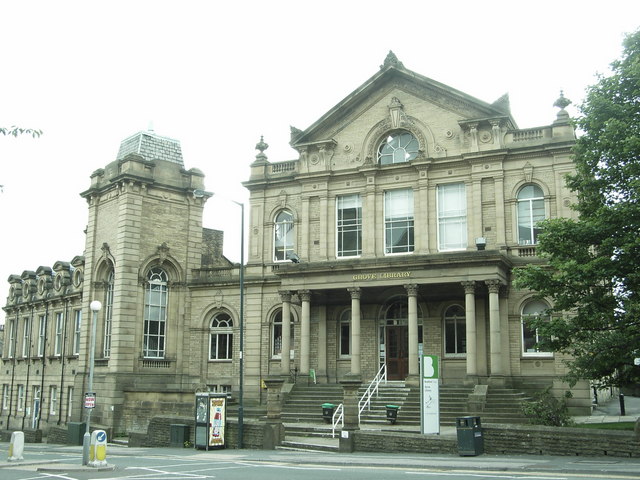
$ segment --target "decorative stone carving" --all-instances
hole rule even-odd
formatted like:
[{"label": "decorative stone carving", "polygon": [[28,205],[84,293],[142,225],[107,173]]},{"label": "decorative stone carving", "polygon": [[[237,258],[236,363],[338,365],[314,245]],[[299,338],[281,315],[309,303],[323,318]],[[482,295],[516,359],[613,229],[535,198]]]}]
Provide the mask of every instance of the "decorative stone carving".
[{"label": "decorative stone carving", "polygon": [[325,165],[329,165],[332,158],[334,154],[334,142],[326,142],[318,146],[318,150],[321,158]]},{"label": "decorative stone carving", "polygon": [[403,110],[403,105],[397,97],[393,97],[389,106],[389,110],[392,128],[396,129],[401,125],[401,121],[403,116],[405,116]]},{"label": "decorative stone carving", "polygon": [[528,161],[523,168],[524,177],[526,182],[531,182],[532,180],[533,167]]},{"label": "decorative stone carving", "polygon": [[399,68],[404,68],[404,65],[399,60],[395,54],[390,50],[385,59],[383,63],[380,67],[382,69],[391,66]]},{"label": "decorative stone carving", "polygon": [[218,290],[214,293],[213,297],[213,301],[212,303],[215,308],[221,308],[223,303],[224,296],[222,290]]},{"label": "decorative stone carving", "polygon": [[161,264],[165,262],[167,260],[170,248],[168,247],[166,242],[163,242],[162,244],[158,246],[157,251],[158,256]]},{"label": "decorative stone carving", "polygon": [[406,289],[408,298],[409,297],[413,297],[417,296],[418,292],[418,285],[414,284],[408,284],[403,286]]},{"label": "decorative stone carving", "polygon": [[[373,127],[369,136],[369,140],[366,148],[365,165],[377,163],[377,148],[381,140],[389,131],[394,129],[390,116],[382,120]],[[419,144],[419,152],[426,152],[426,148],[427,144],[426,139],[421,130],[417,128],[412,117],[406,116],[403,111],[398,128],[405,129],[415,136]]]},{"label": "decorative stone carving", "polygon": [[347,289],[350,294],[352,299],[360,299],[361,295],[361,288],[359,287],[349,287]]},{"label": "decorative stone carving", "polygon": [[282,302],[289,302],[290,304],[292,297],[292,292],[287,290],[282,290],[278,291],[279,294]]},{"label": "decorative stone carving", "polygon": [[464,289],[466,295],[467,294],[475,294],[476,281],[463,281],[461,283]]},{"label": "decorative stone carving", "polygon": [[493,137],[491,132],[486,130],[484,130],[480,132],[479,137],[481,143],[487,143],[491,142]]},{"label": "decorative stone carving", "polygon": [[311,300],[311,296],[312,294],[310,290],[299,290],[298,293],[298,295],[301,301],[304,302],[308,302]]},{"label": "decorative stone carving", "polygon": [[500,291],[501,286],[502,286],[500,281],[498,280],[486,280],[485,283],[490,293],[499,293]]},{"label": "decorative stone carving", "polygon": [[286,191],[282,189],[278,197],[278,204],[279,204],[281,208],[284,208],[286,206],[287,202],[287,198],[288,196]]}]

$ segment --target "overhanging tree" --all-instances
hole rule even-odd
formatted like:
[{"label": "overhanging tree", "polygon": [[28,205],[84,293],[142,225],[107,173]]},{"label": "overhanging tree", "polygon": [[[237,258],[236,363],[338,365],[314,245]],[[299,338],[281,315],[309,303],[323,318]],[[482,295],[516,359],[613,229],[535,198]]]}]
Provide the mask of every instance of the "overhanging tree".
[{"label": "overhanging tree", "polygon": [[10,127],[0,127],[0,134],[7,136],[12,136],[16,137],[23,134],[27,135],[31,135],[33,138],[38,137],[42,134],[41,130],[27,128],[23,128],[15,126]]},{"label": "overhanging tree", "polygon": [[581,132],[574,149],[576,173],[568,177],[567,184],[577,195],[578,220],[562,218],[542,221],[538,253],[548,261],[546,265],[530,265],[516,272],[516,286],[533,290],[554,301],[548,318],[530,319],[531,327],[537,328],[543,348],[570,354],[567,379],[572,383],[580,379],[597,379],[605,386],[622,386],[640,382],[640,367],[633,364],[640,354],[640,30],[625,38],[622,57],[611,64],[613,74],[599,77],[596,84],[588,88],[576,125]]}]

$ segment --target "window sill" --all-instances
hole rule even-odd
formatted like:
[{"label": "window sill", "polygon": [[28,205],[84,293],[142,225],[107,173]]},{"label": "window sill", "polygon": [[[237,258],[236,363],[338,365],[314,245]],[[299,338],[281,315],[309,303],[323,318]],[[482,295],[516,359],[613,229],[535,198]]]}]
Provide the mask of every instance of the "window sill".
[{"label": "window sill", "polygon": [[538,352],[532,353],[534,352],[530,353],[524,353],[521,355],[521,359],[533,359],[537,360],[542,359],[552,359],[554,358],[554,354],[549,352],[550,353],[544,352]]}]

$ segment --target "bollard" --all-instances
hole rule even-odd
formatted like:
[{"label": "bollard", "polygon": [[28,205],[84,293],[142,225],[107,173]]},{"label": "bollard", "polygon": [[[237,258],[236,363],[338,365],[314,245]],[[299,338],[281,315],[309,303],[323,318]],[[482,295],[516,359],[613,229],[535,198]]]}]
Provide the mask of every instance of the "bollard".
[{"label": "bollard", "polygon": [[90,460],[88,465],[92,467],[101,467],[107,465],[106,459],[107,437],[105,430],[96,430],[92,432],[91,436],[90,455],[89,453]]},{"label": "bollard", "polygon": [[24,442],[24,432],[20,431],[16,431],[12,433],[9,446],[8,457],[8,461],[19,461],[23,460]]},{"label": "bollard", "polygon": [[625,406],[624,395],[625,394],[621,393],[619,395],[620,412],[620,416],[626,416]]}]

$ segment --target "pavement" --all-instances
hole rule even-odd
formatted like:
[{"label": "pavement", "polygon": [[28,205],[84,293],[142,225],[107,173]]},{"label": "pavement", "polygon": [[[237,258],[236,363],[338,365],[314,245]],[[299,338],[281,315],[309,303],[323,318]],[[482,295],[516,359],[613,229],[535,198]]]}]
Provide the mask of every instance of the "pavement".
[{"label": "pavement", "polygon": [[640,416],[640,397],[628,396],[624,396],[625,414],[623,417],[621,413],[619,398],[615,397],[605,403],[597,405],[589,416],[578,416],[573,418],[578,423],[602,423],[625,422],[635,422]]},{"label": "pavement", "polygon": [[[81,464],[82,446],[72,446],[48,444],[25,444],[24,460],[8,462],[9,443],[0,442],[0,473],[3,468],[28,468],[47,473],[112,470],[116,467],[118,457],[148,458],[151,450],[154,456],[183,456],[192,459],[214,455],[245,461],[268,463],[331,464],[401,466],[423,468],[477,469],[491,471],[534,472],[605,472],[609,474],[633,475],[640,480],[640,458],[551,456],[545,455],[492,455],[484,454],[479,456],[463,457],[457,455],[360,453],[342,454],[305,451],[301,452],[282,450],[227,450],[205,451],[181,448],[130,448],[124,445],[109,444],[107,449],[108,465],[104,467],[90,467]],[[640,397],[626,396],[625,401],[626,416],[620,415],[620,405],[617,397],[604,404],[597,406],[589,416],[573,417],[577,423],[632,422],[640,418]],[[456,427],[445,427],[440,431],[442,436],[456,436]],[[416,427],[405,427],[398,425],[392,429],[399,431],[416,431]]]}]

